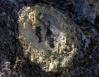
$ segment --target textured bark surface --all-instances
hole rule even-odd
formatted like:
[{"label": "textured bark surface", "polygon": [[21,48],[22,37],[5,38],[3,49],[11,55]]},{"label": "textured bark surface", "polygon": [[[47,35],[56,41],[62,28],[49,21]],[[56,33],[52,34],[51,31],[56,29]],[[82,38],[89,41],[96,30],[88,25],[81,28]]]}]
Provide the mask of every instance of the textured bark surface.
[{"label": "textured bark surface", "polygon": [[[98,19],[99,19],[98,14],[98,2],[97,5],[97,9],[96,6],[95,0],[27,0],[0,0],[0,77],[98,77],[99,75],[99,33],[98,35],[99,30]],[[59,51],[57,44],[58,46],[60,42],[61,44]],[[39,53],[43,52],[41,51],[43,50],[45,54],[41,55]],[[37,11],[39,12],[38,13],[31,13],[33,12],[31,11]],[[38,3],[42,4],[38,7],[34,7],[38,5]],[[49,20],[51,25],[49,28]],[[58,35],[58,39],[54,36]],[[34,21],[38,19],[37,23]],[[22,35],[25,37],[20,37],[20,35]],[[37,51],[37,53],[35,56],[35,51]],[[97,13],[97,18],[96,16],[96,9]],[[29,30],[25,30],[24,28],[28,29]],[[55,43],[55,38],[56,38],[57,43],[56,41]],[[76,50],[74,52],[74,49],[78,49]],[[43,9],[44,12],[41,12]],[[29,12],[29,8],[31,9]],[[40,11],[41,13],[39,14],[38,14]],[[37,14],[36,16],[34,15]],[[23,39],[26,38],[25,40]],[[44,58],[43,60],[41,59]]]}]

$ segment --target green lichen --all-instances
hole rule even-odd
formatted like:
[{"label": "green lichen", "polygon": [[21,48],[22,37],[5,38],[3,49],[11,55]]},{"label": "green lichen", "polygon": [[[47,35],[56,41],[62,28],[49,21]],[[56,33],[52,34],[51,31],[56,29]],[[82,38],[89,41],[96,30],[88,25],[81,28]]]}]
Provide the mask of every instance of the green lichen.
[{"label": "green lichen", "polygon": [[[23,42],[23,47],[25,54],[28,53],[30,53],[30,59],[32,62],[36,62],[40,64],[41,65],[43,70],[48,71],[54,71],[52,72],[58,71],[58,69],[62,67],[66,67],[66,68],[71,66],[72,64],[73,57],[77,54],[77,37],[78,39],[77,35],[76,26],[73,22],[69,22],[72,21],[66,16],[62,13],[60,12],[56,9],[50,6],[39,4],[34,6],[33,6],[29,8],[26,13],[21,14],[19,17],[20,18],[24,19],[24,21],[19,23],[20,24],[19,29],[20,36],[22,36],[25,40],[21,41]],[[39,39],[38,38],[36,34],[35,35],[35,30],[38,25],[41,29],[42,42],[38,42]],[[50,35],[46,35],[47,31],[48,28],[52,34]],[[52,49],[49,44],[50,43],[52,43],[53,41],[54,46]],[[55,40],[50,42],[51,38],[52,38]],[[23,9],[23,11],[25,10],[27,9]],[[79,30],[78,32],[81,33]],[[50,23],[50,27],[49,25]]]}]

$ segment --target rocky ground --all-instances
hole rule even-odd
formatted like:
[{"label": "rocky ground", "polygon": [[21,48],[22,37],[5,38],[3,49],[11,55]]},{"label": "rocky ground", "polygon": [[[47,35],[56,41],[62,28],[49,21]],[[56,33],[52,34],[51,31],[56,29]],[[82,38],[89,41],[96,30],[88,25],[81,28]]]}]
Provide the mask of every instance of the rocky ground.
[{"label": "rocky ground", "polygon": [[[99,33],[99,15],[98,11],[99,11],[98,5],[99,5],[97,1],[93,0],[0,0],[0,77],[98,77],[99,75]],[[37,56],[34,55],[36,51],[41,51],[35,55]],[[38,55],[41,54],[43,49],[44,53],[43,55]],[[19,37],[21,36],[22,34],[25,39]],[[25,25],[28,30],[24,30]],[[38,13],[31,13],[34,11],[38,12]],[[33,21],[38,20],[37,23]],[[51,26],[49,28],[49,21]],[[40,6],[38,7],[34,7],[38,5]],[[42,16],[43,13],[48,13],[43,15]],[[32,10],[27,10],[30,8]],[[38,14],[40,11],[42,13]],[[33,35],[32,37],[32,33],[33,31]],[[29,38],[27,37],[29,34]],[[32,44],[31,46],[30,41]],[[29,18],[24,18],[27,17]],[[31,20],[31,25],[30,23]],[[57,46],[60,45],[59,47]]]}]

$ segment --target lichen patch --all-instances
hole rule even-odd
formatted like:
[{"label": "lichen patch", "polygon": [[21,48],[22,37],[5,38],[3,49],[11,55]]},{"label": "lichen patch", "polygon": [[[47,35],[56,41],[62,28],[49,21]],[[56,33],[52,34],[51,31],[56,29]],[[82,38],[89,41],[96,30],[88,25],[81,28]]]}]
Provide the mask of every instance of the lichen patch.
[{"label": "lichen patch", "polygon": [[[76,25],[71,25],[68,17],[67,17],[56,9],[50,6],[39,4],[37,5],[35,5],[29,8],[26,13],[22,12],[19,17],[19,34],[20,32],[19,38],[21,35],[21,42],[25,53],[30,53],[30,59],[32,62],[36,62],[40,64],[44,70],[49,71],[56,71],[61,67],[66,67],[70,66],[70,65],[72,61],[73,56],[75,55],[77,51],[77,47],[75,42],[76,38],[74,38],[75,33],[75,29],[74,26]],[[23,11],[25,10],[24,8]]]}]

